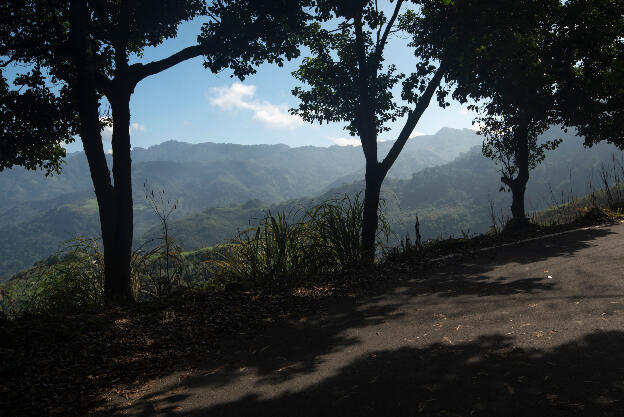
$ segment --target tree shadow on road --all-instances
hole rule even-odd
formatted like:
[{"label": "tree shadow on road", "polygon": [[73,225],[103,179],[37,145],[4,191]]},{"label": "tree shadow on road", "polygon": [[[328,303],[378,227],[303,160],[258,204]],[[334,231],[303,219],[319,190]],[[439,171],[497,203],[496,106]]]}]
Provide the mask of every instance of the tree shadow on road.
[{"label": "tree shadow on road", "polygon": [[[500,335],[485,335],[472,342],[452,345],[436,343],[422,347],[405,347],[395,350],[380,351],[373,357],[367,355],[346,364],[334,374],[315,384],[263,395],[251,391],[244,394],[233,392],[235,399],[221,398],[208,406],[184,402],[188,394],[168,394],[167,389],[156,393],[127,412],[132,415],[231,416],[412,416],[416,415],[433,416],[622,416],[624,408],[624,332],[614,331],[593,333],[550,350],[512,348],[513,338]],[[210,384],[194,386],[194,390],[211,389]]]}]

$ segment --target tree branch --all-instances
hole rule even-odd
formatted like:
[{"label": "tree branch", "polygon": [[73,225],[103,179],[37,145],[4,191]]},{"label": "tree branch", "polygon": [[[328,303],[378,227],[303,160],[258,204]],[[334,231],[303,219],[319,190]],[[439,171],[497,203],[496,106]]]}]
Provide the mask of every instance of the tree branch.
[{"label": "tree branch", "polygon": [[385,30],[382,36],[381,40],[378,41],[377,47],[375,51],[375,62],[376,66],[378,65],[384,48],[388,37],[391,32],[391,28],[392,28],[398,16],[401,7],[404,0],[398,0],[392,15],[386,26]]},{"label": "tree branch", "polygon": [[6,67],[15,61],[17,60],[13,57],[8,57],[10,58],[6,61],[0,62],[0,68],[4,68]]},{"label": "tree branch", "polygon": [[104,75],[96,71],[94,78],[95,78],[95,83],[97,90],[109,98],[112,93],[112,87],[113,81],[108,78]]},{"label": "tree branch", "polygon": [[[374,134],[377,128],[374,125],[371,133],[371,127],[366,125],[374,122],[374,111],[371,111],[371,100],[369,88],[369,66],[366,57],[366,53],[362,28],[362,17],[360,12],[354,19],[354,23],[356,39],[356,49],[359,71],[358,81],[359,99],[359,104],[358,130],[366,160],[368,161],[373,158],[376,163],[377,159],[376,138]],[[372,120],[368,120],[372,117]]]},{"label": "tree branch", "polygon": [[440,84],[443,77],[446,71],[446,63],[442,61],[434,76],[430,81],[423,95],[419,98],[415,108],[409,112],[408,118],[398,138],[393,145],[388,154],[381,163],[381,167],[385,175],[392,166],[395,161],[398,157],[414,128],[424,112],[427,108],[434,93]]},{"label": "tree branch", "polygon": [[207,45],[200,44],[188,47],[166,58],[146,64],[133,64],[130,68],[130,78],[135,85],[142,80],[150,76],[161,72],[189,59],[208,53],[211,48]]}]

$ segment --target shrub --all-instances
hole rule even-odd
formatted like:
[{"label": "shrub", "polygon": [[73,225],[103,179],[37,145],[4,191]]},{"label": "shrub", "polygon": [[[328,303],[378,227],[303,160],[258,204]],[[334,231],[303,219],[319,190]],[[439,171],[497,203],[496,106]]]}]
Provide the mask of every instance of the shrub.
[{"label": "shrub", "polygon": [[[0,312],[11,317],[27,314],[60,313],[71,313],[104,307],[104,257],[97,239],[75,238],[65,243],[57,255],[37,264],[0,288]],[[168,243],[162,242],[150,250],[139,249],[133,253],[131,265],[131,282],[135,300],[142,301],[164,298],[181,286],[186,284],[192,271],[182,255],[181,249],[169,235]]]}]

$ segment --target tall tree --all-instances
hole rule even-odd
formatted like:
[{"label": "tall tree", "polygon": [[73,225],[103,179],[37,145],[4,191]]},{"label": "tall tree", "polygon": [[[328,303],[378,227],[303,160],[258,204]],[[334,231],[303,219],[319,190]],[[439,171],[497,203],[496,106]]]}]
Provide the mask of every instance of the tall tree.
[{"label": "tall tree", "polygon": [[478,111],[477,122],[484,137],[483,154],[498,162],[502,174],[501,183],[512,192],[511,212],[514,219],[525,221],[525,191],[531,170],[544,159],[546,150],[555,148],[561,141],[556,137],[538,144],[538,136],[548,130],[550,126],[561,122],[557,109],[555,68],[558,64],[553,58],[553,48],[557,35],[561,5],[558,0],[452,1],[431,0],[424,3],[422,17],[413,19],[417,24],[412,32],[426,62],[446,58],[449,68],[447,75],[448,88],[452,90],[452,97],[463,103],[473,100],[470,108]]},{"label": "tall tree", "polygon": [[[378,1],[368,0],[336,1],[324,0],[318,2],[313,21],[308,27],[304,43],[310,50],[312,56],[305,59],[293,76],[309,85],[308,89],[298,87],[293,90],[293,94],[300,99],[300,106],[292,112],[311,122],[346,122],[345,129],[353,136],[359,136],[366,162],[363,223],[361,235],[364,261],[374,262],[376,233],[378,225],[378,208],[382,183],[430,102],[444,75],[446,66],[443,60],[439,66],[420,66],[408,76],[397,71],[395,65],[385,63],[384,53],[391,34],[405,29],[399,24],[401,16],[410,13],[404,0],[390,1],[391,13],[386,13],[378,7]],[[406,115],[406,120],[401,131],[389,152],[382,161],[378,161],[377,144],[379,134],[389,130],[388,122],[393,122]],[[393,96],[393,89],[400,81],[403,86],[402,95],[405,105]],[[337,25],[333,30],[329,25]]]},{"label": "tall tree", "polygon": [[[296,44],[292,42],[291,27],[305,17],[298,2],[287,5],[281,0],[264,2],[221,0],[207,4],[202,0],[166,0],[155,2],[144,0],[42,0],[36,1],[8,0],[0,7],[3,15],[10,16],[0,34],[4,42],[0,49],[0,55],[8,56],[9,60],[44,66],[73,93],[71,102],[79,118],[79,132],[88,161],[98,203],[105,258],[105,293],[108,300],[115,303],[131,302],[130,266],[133,231],[130,143],[130,98],[139,82],[148,77],[166,70],[186,60],[204,55],[206,67],[215,72],[230,66],[239,79],[253,72],[255,65],[266,60],[281,64],[283,55],[290,57],[297,55]],[[176,36],[179,24],[204,14],[208,20],[197,43],[181,50],[164,59],[147,63],[130,63],[131,58],[139,59],[144,48],[159,46],[165,40]],[[113,156],[112,177],[106,162],[101,135],[102,123],[99,108],[103,96],[111,105],[113,127],[112,144]]]}]

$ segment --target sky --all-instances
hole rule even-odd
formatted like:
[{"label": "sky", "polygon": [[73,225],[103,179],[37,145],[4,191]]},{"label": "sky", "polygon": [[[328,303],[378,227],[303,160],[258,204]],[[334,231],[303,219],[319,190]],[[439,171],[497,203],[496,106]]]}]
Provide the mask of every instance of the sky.
[{"label": "sky", "polygon": [[[300,58],[281,67],[267,64],[259,67],[257,73],[241,81],[231,77],[231,71],[214,74],[203,68],[201,56],[188,61],[141,81],[136,88],[131,100],[131,142],[133,147],[147,147],[170,140],[194,143],[211,142],[246,144],[270,144],[283,143],[293,147],[304,146],[359,145],[359,139],[350,136],[341,124],[310,124],[288,113],[288,109],[298,106],[298,99],[291,95],[292,88],[299,84],[291,74],[306,55],[305,51]],[[413,136],[436,133],[441,127],[471,128],[474,114],[458,103],[453,102],[449,108],[441,109],[434,98],[416,127]],[[145,63],[165,57],[195,43],[202,24],[200,19],[180,25],[178,36],[155,48],[147,49],[138,61]],[[406,41],[394,36],[389,43],[386,54],[387,61],[396,64],[400,72],[409,73],[414,67],[415,59],[410,49],[405,46]],[[394,140],[402,127],[403,119],[391,124],[392,130],[381,135],[379,140]],[[105,150],[109,152],[111,129],[103,131]],[[67,147],[68,152],[83,150],[79,140]]]}]

